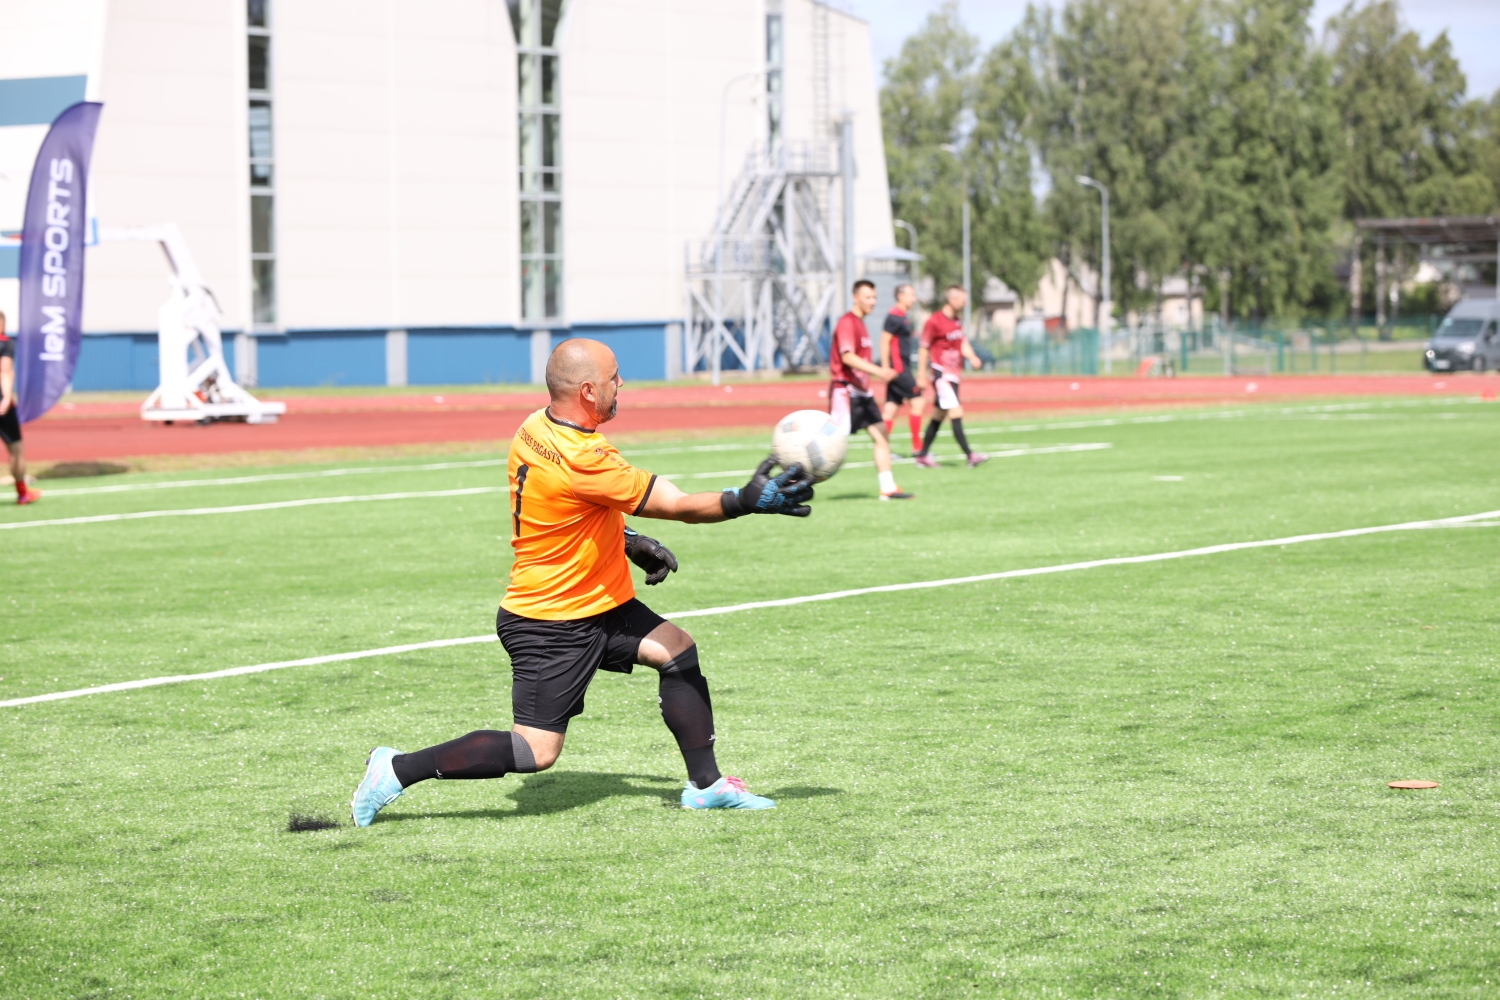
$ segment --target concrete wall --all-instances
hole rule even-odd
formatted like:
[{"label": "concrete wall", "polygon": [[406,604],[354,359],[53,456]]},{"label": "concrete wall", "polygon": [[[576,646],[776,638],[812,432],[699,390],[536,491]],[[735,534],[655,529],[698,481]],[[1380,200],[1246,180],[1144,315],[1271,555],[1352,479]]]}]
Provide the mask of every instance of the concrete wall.
[{"label": "concrete wall", "polygon": [[[332,0],[279,0],[272,5],[271,98],[273,102],[279,338],[259,338],[260,385],[384,383],[386,331],[409,330],[407,379],[413,384],[530,379],[532,347],[520,325],[515,44],[505,0],[448,0],[439,7]],[[628,378],[661,378],[668,370],[666,326],[684,311],[684,244],[707,236],[716,211],[721,161],[727,189],[752,146],[765,140],[764,78],[740,80],[721,106],[726,82],[764,68],[766,0],[571,0],[561,31],[565,319],[548,338],[572,329],[617,344]],[[89,95],[104,101],[92,175],[93,213],[108,227],[177,222],[224,311],[222,326],[230,333],[251,327],[245,0],[5,0],[6,32],[0,34],[0,78],[84,76]],[[147,365],[137,335],[154,330],[169,270],[160,250],[150,244],[105,244],[89,250],[84,328],[91,336],[76,385],[104,388],[115,370],[121,388],[136,387]],[[856,250],[891,244],[893,239],[868,26],[848,14],[829,11],[829,116],[853,115],[856,135]],[[828,123],[813,121],[812,0],[785,0],[785,137],[794,141],[832,138]],[[19,227],[29,163],[47,125],[0,126],[0,228]],[[15,296],[0,247],[0,309]],[[112,353],[130,365],[97,362]]]},{"label": "concrete wall", "polygon": [[370,4],[347,0],[285,0],[275,5],[272,35],[277,191],[279,318],[285,328],[401,327],[511,323],[518,313],[515,47],[504,0],[447,0],[438,8],[421,4]]},{"label": "concrete wall", "polygon": [[[92,214],[111,227],[177,222],[201,270],[225,312],[227,325],[237,327],[248,310],[249,262],[244,3],[227,0],[109,0],[99,96],[103,103],[91,172]],[[84,319],[85,331],[154,331],[170,268],[158,246],[142,243],[102,244],[88,251]]]},{"label": "concrete wall", "polygon": [[[764,66],[764,12],[759,2],[704,2],[696,0],[570,0],[561,38],[565,300],[569,318],[583,322],[681,315],[685,242],[706,236],[713,223],[720,156],[721,99],[727,81]],[[725,142],[726,183],[734,178],[749,146],[761,138],[764,112],[752,99],[763,83],[742,80],[730,91]]]}]

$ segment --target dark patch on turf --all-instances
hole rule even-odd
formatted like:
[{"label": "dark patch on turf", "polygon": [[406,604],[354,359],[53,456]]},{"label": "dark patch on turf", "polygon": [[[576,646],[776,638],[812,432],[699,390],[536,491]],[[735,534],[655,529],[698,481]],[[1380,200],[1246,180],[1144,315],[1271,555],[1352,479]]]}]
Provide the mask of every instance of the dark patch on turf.
[{"label": "dark patch on turf", "polygon": [[287,824],[287,832],[299,832],[316,831],[339,828],[340,823],[323,817],[306,814],[292,813],[289,817]]},{"label": "dark patch on turf", "polygon": [[37,473],[37,479],[51,479],[76,478],[122,474],[129,471],[129,467],[123,464],[95,461],[75,461],[71,462],[59,462],[44,470]]}]

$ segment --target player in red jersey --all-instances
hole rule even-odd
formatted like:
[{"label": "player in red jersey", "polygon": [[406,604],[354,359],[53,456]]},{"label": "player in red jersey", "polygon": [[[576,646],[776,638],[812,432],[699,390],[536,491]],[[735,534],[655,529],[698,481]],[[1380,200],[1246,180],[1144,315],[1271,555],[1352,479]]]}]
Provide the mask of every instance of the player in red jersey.
[{"label": "player in red jersey", "polygon": [[0,312],[0,440],[3,440],[9,453],[9,463],[17,496],[17,504],[23,505],[33,503],[41,497],[41,492],[28,485],[21,428],[18,418],[16,397],[14,393],[15,373],[15,342],[6,334],[5,314]]},{"label": "player in red jersey", "polygon": [[829,353],[831,381],[829,389],[829,411],[847,434],[866,429],[874,442],[874,460],[878,474],[881,500],[908,499],[913,495],[900,490],[893,478],[890,447],[879,406],[870,390],[872,377],[889,383],[897,374],[892,368],[873,363],[871,341],[864,319],[876,307],[877,295],[873,283],[862,279],[854,284],[852,307],[836,324]]},{"label": "player in red jersey", "polygon": [[887,385],[886,401],[883,408],[884,423],[888,438],[892,433],[895,416],[903,402],[909,403],[908,419],[913,452],[918,452],[922,449],[921,418],[925,410],[926,397],[918,391],[912,371],[915,367],[916,355],[915,337],[908,314],[918,297],[911,284],[902,284],[895,289],[895,305],[886,316],[881,337],[881,363],[898,373]]},{"label": "player in red jersey", "polygon": [[968,295],[962,287],[952,284],[946,289],[944,306],[929,318],[924,326],[918,356],[918,388],[925,391],[930,383],[935,387],[936,405],[925,432],[921,450],[913,457],[917,465],[933,469],[938,464],[929,454],[945,416],[951,416],[954,436],[967,457],[968,466],[974,467],[989,459],[988,454],[971,450],[962,425],[963,410],[959,400],[960,379],[965,359],[977,370],[981,362],[966,338],[960,319]]}]

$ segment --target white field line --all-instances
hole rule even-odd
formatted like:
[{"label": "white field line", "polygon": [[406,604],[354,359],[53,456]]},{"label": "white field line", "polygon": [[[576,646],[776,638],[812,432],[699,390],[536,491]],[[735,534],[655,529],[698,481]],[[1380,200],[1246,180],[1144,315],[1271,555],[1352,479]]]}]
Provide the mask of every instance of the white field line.
[{"label": "white field line", "polygon": [[[973,583],[1036,576],[1114,566],[1151,563],[1240,551],[1403,531],[1453,527],[1500,518],[1500,510],[1453,517],[1292,536],[1274,539],[1221,544],[1163,553],[1101,559],[952,578],[868,587],[663,614],[664,618],[673,619],[714,616],[764,608],[785,607],[873,594],[947,587]],[[286,668],[340,662],[414,651],[496,641],[495,634],[430,641],[232,668],[204,673],[148,678],[0,701],[0,707],[11,707],[105,693],[257,673]]]},{"label": "white field line", "polygon": [[83,524],[157,518],[224,514],[322,505],[448,497],[507,492],[507,487],[493,486],[449,490],[331,497],[213,507],[172,509],[0,523],[0,530]]},{"label": "white field line", "polygon": [[[1113,445],[1107,442],[1097,442],[1054,446],[1022,447],[989,453],[990,458],[1008,458],[1048,454],[1096,451],[1110,449]],[[699,479],[714,479],[752,475],[757,470],[750,469],[700,473],[661,474],[659,478],[670,480]],[[840,469],[854,469],[875,467],[873,461],[845,462]],[[963,456],[934,456],[937,462],[953,461],[964,461]],[[893,464],[912,464],[913,459],[892,455]]]},{"label": "white field line", "polygon": [[[969,436],[1161,423],[1231,419],[1263,414],[1279,415],[1333,413],[1340,411],[1482,402],[1478,397],[1374,403],[1370,402],[1220,411],[1186,414],[1172,414],[1026,424],[981,425],[966,429]],[[506,465],[507,459],[500,459],[398,466],[345,468],[307,472],[118,484],[96,487],[50,488],[45,491],[48,497],[206,486],[237,485],[264,482],[334,477],[352,475],[490,467]],[[757,443],[743,443],[639,449],[621,449],[624,456],[660,455],[761,450],[769,446]],[[871,442],[858,439],[850,443],[853,449],[872,448]]]},{"label": "white field line", "polygon": [[0,702],[0,707],[6,707],[72,698],[87,695],[115,692],[185,682],[210,680],[287,668],[341,662],[371,657],[397,654],[412,651],[497,641],[497,635],[471,637],[430,641],[367,650],[310,657],[294,660],[260,664],[202,673],[150,678],[104,685],[91,688],[40,695]]},{"label": "white field line", "polygon": [[[213,515],[334,504],[449,497],[508,492],[507,486],[489,486],[448,490],[331,497],[198,508],[157,510],[0,523],[1,530],[98,523],[170,517]],[[1005,458],[1027,455],[1100,450],[1112,447],[1108,442],[1033,448],[1024,448],[995,453],[990,457]],[[719,479],[754,474],[754,469],[702,473],[661,475],[662,479]],[[845,468],[873,467],[873,462],[846,463]],[[910,459],[895,458],[896,462],[910,463]]]},{"label": "white field line", "polygon": [[315,471],[188,480],[175,480],[146,483],[132,483],[93,487],[55,489],[49,487],[45,492],[48,498],[73,495],[97,494],[207,486],[237,485],[278,481],[326,478],[353,475],[491,467],[506,465],[507,459],[501,459],[377,467],[357,467]]}]

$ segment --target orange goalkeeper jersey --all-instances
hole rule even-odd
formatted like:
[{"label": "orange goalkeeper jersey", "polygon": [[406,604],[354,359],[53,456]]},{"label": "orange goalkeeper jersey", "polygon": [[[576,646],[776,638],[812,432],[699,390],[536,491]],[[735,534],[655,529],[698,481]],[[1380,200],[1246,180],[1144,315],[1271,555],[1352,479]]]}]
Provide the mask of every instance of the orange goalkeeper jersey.
[{"label": "orange goalkeeper jersey", "polygon": [[544,407],[528,417],[513,439],[508,462],[514,562],[502,608],[527,619],[572,620],[603,613],[635,597],[635,591],[624,549],[624,515],[638,513],[650,495],[656,476],[631,466],[601,434],[553,419]]}]

